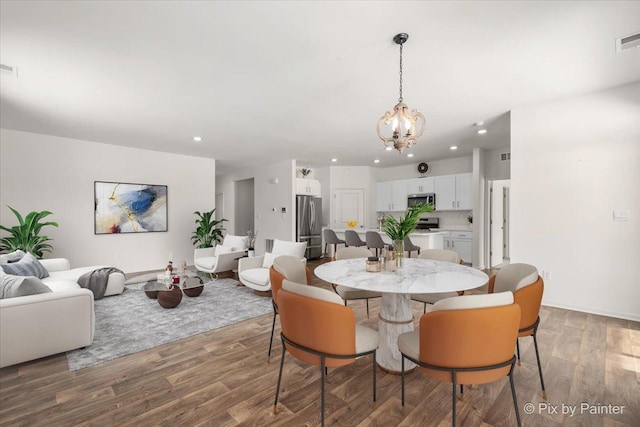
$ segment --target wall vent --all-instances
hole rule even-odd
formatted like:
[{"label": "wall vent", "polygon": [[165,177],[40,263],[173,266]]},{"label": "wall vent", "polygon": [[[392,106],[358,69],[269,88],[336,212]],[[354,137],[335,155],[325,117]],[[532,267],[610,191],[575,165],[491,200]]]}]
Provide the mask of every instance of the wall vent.
[{"label": "wall vent", "polygon": [[506,161],[511,159],[511,155],[509,151],[508,153],[501,153],[500,158],[501,161]]},{"label": "wall vent", "polygon": [[11,75],[15,77],[17,77],[17,67],[13,67],[5,64],[0,64],[0,71],[2,75]]},{"label": "wall vent", "polygon": [[616,51],[619,52],[632,48],[640,46],[640,32],[633,34],[623,37],[616,39]]}]

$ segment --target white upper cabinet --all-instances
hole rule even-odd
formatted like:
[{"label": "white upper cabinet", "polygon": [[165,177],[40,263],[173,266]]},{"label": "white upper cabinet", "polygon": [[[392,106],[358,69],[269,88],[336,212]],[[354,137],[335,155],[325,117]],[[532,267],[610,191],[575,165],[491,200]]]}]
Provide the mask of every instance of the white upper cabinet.
[{"label": "white upper cabinet", "polygon": [[321,196],[321,185],[319,180],[300,178],[296,178],[296,195],[302,195]]},{"label": "white upper cabinet", "polygon": [[471,192],[472,182],[472,173],[465,173],[463,174],[440,176],[435,177],[436,210],[440,211],[455,210],[472,210],[472,196]]},{"label": "white upper cabinet", "polygon": [[407,208],[407,184],[406,180],[400,180],[396,181],[378,182],[377,185],[376,212],[384,212],[405,211]]},{"label": "white upper cabinet", "polygon": [[428,178],[423,178],[413,179],[407,180],[407,194],[410,196],[416,194],[435,193],[435,182],[433,177]]}]

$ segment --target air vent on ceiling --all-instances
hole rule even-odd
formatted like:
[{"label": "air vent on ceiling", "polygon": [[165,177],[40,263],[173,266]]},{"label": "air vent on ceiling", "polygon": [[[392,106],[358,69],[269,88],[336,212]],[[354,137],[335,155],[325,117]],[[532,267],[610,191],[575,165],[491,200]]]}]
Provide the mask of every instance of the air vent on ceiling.
[{"label": "air vent on ceiling", "polygon": [[500,157],[501,161],[506,161],[511,159],[511,155],[509,151],[508,153],[501,153]]},{"label": "air vent on ceiling", "polygon": [[616,48],[617,52],[621,52],[621,51],[640,46],[640,32],[633,34],[623,37],[616,39]]},{"label": "air vent on ceiling", "polygon": [[17,77],[17,67],[13,67],[5,64],[0,64],[0,70],[2,75],[11,75],[15,77]]}]

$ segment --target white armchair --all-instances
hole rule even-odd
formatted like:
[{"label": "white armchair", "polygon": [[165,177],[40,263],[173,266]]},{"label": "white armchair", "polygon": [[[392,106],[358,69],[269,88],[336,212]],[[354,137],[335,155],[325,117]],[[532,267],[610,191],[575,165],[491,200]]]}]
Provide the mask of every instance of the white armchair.
[{"label": "white armchair", "polygon": [[229,271],[235,269],[237,264],[237,260],[245,255],[246,239],[242,236],[228,235],[224,238],[223,243],[214,247],[204,248],[196,248],[194,251],[194,264],[197,270],[208,273],[212,278],[216,277],[219,272]]},{"label": "white armchair", "polygon": [[271,287],[269,275],[269,269],[273,263],[274,259],[283,255],[290,255],[300,258],[306,265],[306,258],[304,258],[307,242],[292,242],[275,239],[272,252],[261,256],[241,258],[238,263],[238,275],[240,282],[244,285],[257,291],[266,292],[270,291]]}]

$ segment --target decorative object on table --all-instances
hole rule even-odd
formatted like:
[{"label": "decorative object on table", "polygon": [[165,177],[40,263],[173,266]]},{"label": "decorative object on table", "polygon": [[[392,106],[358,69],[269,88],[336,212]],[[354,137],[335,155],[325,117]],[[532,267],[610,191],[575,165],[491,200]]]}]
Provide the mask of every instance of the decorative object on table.
[{"label": "decorative object on table", "polygon": [[213,243],[219,243],[222,239],[222,233],[225,229],[220,224],[228,220],[223,218],[219,220],[215,220],[214,214],[216,209],[215,209],[201,213],[198,210],[193,213],[198,217],[195,221],[197,228],[192,234],[191,240],[193,244],[197,246],[197,248],[202,248],[213,247]]},{"label": "decorative object on table", "polygon": [[302,175],[303,178],[308,178],[312,171],[308,168],[301,168],[300,171]]},{"label": "decorative object on table", "polygon": [[371,256],[367,258],[366,263],[366,271],[371,272],[380,272],[381,270],[381,260],[379,257],[375,256]]},{"label": "decorative object on table", "polygon": [[247,255],[252,258],[255,254],[254,250],[255,246],[255,241],[257,237],[259,231],[255,231],[249,230],[248,229],[246,237],[247,251]]},{"label": "decorative object on table", "polygon": [[185,260],[183,260],[180,265],[180,272],[182,273],[186,272],[187,266],[187,261]]},{"label": "decorative object on table", "polygon": [[166,272],[167,276],[170,276],[174,270],[173,267],[172,261],[169,261],[167,266],[166,268]]},{"label": "decorative object on table", "polygon": [[24,219],[18,211],[8,206],[7,206],[14,214],[18,220],[18,225],[10,227],[0,225],[0,229],[11,235],[0,239],[0,252],[12,252],[19,250],[32,253],[35,257],[42,258],[44,252],[52,252],[53,247],[47,242],[53,240],[45,236],[39,234],[42,228],[46,226],[59,227],[58,222],[40,222],[45,217],[53,213],[49,211],[42,211],[38,212],[34,211],[28,213]]},{"label": "decorative object on table", "polygon": [[389,245],[388,249],[383,249],[383,267],[384,271],[394,272],[397,268],[396,262],[397,258],[397,253],[394,249],[393,245]]},{"label": "decorative object on table", "polygon": [[[391,150],[394,148],[401,153],[407,148],[411,148],[422,134],[426,126],[426,121],[424,116],[415,109],[409,111],[409,107],[403,103],[403,93],[402,89],[403,77],[402,59],[403,45],[407,40],[409,36],[405,33],[400,33],[393,38],[394,42],[400,46],[400,67],[399,80],[400,82],[398,104],[394,105],[393,112],[387,112],[378,120],[377,129],[377,135],[383,142],[386,150]],[[381,130],[384,128],[391,132],[390,136],[384,136]],[[415,128],[418,121],[420,124],[419,128]]]},{"label": "decorative object on table", "polygon": [[392,216],[387,217],[384,227],[384,231],[390,239],[394,242],[394,246],[397,253],[396,256],[396,263],[398,267],[402,266],[404,255],[404,239],[414,231],[422,214],[433,211],[433,205],[418,203],[408,208],[406,212],[398,219]]},{"label": "decorative object on table", "polygon": [[355,228],[357,225],[357,221],[348,221],[347,224],[347,226],[351,228]]},{"label": "decorative object on table", "polygon": [[473,215],[469,215],[467,218],[467,219],[470,225],[471,224],[473,223]]},{"label": "decorative object on table", "polygon": [[94,234],[103,234],[150,232],[164,232],[168,231],[167,210],[167,185],[157,185],[125,183],[94,181]]},{"label": "decorative object on table", "polygon": [[164,308],[173,308],[177,307],[180,303],[182,299],[182,291],[179,286],[175,285],[171,285],[169,290],[163,291],[159,291],[157,297],[158,303]]}]

